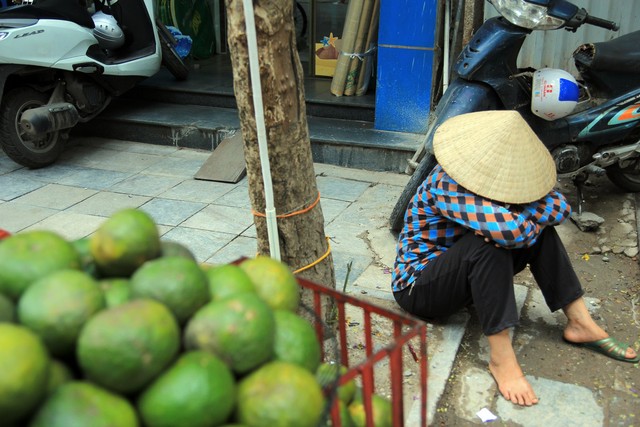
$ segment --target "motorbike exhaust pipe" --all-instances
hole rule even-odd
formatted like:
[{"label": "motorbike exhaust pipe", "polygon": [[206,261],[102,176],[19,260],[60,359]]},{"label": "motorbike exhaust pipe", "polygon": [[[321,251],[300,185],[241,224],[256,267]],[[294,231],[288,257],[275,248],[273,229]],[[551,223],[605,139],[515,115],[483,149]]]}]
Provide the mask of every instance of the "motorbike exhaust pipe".
[{"label": "motorbike exhaust pipe", "polygon": [[20,121],[20,125],[25,132],[31,136],[36,136],[72,127],[76,125],[80,118],[79,114],[75,106],[69,103],[59,103],[49,104],[41,107],[30,109],[23,112]]}]

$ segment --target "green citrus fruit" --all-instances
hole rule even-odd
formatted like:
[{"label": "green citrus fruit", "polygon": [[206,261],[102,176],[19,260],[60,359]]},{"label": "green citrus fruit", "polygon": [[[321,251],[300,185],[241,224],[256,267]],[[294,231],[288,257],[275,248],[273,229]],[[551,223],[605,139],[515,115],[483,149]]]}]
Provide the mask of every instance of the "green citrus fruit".
[{"label": "green citrus fruit", "polygon": [[109,277],[128,277],[139,267],[147,261],[158,257],[161,253],[161,247],[158,229],[152,218],[146,212],[136,209],[124,209],[115,213],[109,218],[105,220],[90,238],[90,249],[100,274]]},{"label": "green citrus fruit", "polygon": [[[316,377],[318,381],[323,388],[333,387],[338,384],[340,377],[349,371],[344,365],[328,362],[320,363],[316,371]],[[340,400],[346,404],[349,404],[354,398],[357,388],[354,380],[350,380],[345,384],[338,386],[337,393]]]},{"label": "green citrus fruit", "polygon": [[88,379],[108,389],[121,393],[132,393],[138,391],[150,382],[170,364],[178,352],[180,344],[180,332],[176,321],[168,308],[155,300],[135,300],[100,312],[90,319],[80,333],[77,345],[77,356],[80,367]]},{"label": "green citrus fruit", "polygon": [[232,264],[224,264],[207,268],[204,270],[208,280],[209,288],[212,300],[218,300],[233,295],[244,292],[251,292],[255,293],[256,289],[250,277],[243,269],[236,265]]},{"label": "green citrus fruit", "polygon": [[0,322],[14,322],[16,318],[15,307],[13,301],[6,297],[2,294],[0,294]]},{"label": "green citrus fruit", "polygon": [[[393,415],[391,403],[389,400],[375,393],[371,395],[371,400],[373,415],[373,424],[377,427],[392,427],[393,423]],[[362,427],[366,426],[366,413],[364,407],[363,397],[361,392],[357,392],[353,401],[349,404],[348,409],[355,427]]]},{"label": "green citrus fruit", "polygon": [[23,326],[7,323],[0,323],[0,412],[3,422],[9,425],[19,421],[32,412],[45,396],[51,362],[45,346],[35,334]]},{"label": "green citrus fruit", "polygon": [[210,300],[209,289],[207,279],[204,273],[196,262],[187,258],[175,257],[164,257],[149,261],[139,268],[131,277],[131,292],[132,298],[148,298],[157,300],[167,306],[172,312],[180,324],[184,324],[196,311]]},{"label": "green citrus fruit", "polygon": [[185,346],[190,349],[200,349],[212,352],[217,355],[229,365],[235,373],[245,373],[270,359],[273,354],[273,347],[275,331],[275,321],[273,312],[266,303],[255,294],[251,293],[242,293],[217,301],[213,301],[197,311],[187,324],[185,330]]},{"label": "green citrus fruit", "polygon": [[186,246],[180,243],[175,241],[163,240],[161,238],[161,257],[170,257],[177,256],[186,258],[195,262],[197,262],[196,258],[192,251]]},{"label": "green citrus fruit", "polygon": [[318,425],[323,412],[325,403],[322,391],[314,376],[307,370],[297,365],[285,362],[273,361],[263,365],[243,378],[239,383],[238,388],[237,417],[239,422],[254,426],[279,426],[314,427]]},{"label": "green citrus fruit", "polygon": [[80,259],[78,254],[71,244],[55,233],[48,231],[30,231],[16,234],[0,241],[0,293],[16,301],[33,282],[55,271],[63,269],[80,269]]},{"label": "green citrus fruit", "polygon": [[89,318],[105,307],[104,298],[95,280],[86,273],[79,270],[59,270],[34,282],[25,292],[18,303],[18,316],[20,323],[28,327],[40,336],[53,356],[66,356],[74,353],[76,341],[81,329]]},{"label": "green citrus fruit", "polygon": [[206,427],[219,425],[227,420],[231,414],[235,405],[236,397],[236,388],[235,379],[231,371],[223,361],[213,354],[202,351],[186,352],[169,368],[162,374],[143,392],[138,401],[138,408],[144,425],[148,427]]},{"label": "green citrus fruit", "polygon": [[110,278],[108,279],[103,279],[98,282],[99,286],[103,293],[105,298],[106,307],[111,308],[125,303],[131,300],[131,291],[130,280],[125,278]]},{"label": "green citrus fruit", "polygon": [[239,266],[248,274],[255,286],[258,294],[274,309],[281,309],[296,312],[299,306],[300,300],[300,290],[296,278],[287,266],[282,262],[267,256],[259,256],[243,261]]},{"label": "green citrus fruit", "polygon": [[314,329],[310,322],[292,312],[282,310],[274,310],[276,325],[276,329],[274,345],[274,359],[294,363],[307,369],[314,374],[321,360],[321,348]]},{"label": "green citrus fruit", "polygon": [[82,426],[101,427],[135,427],[139,426],[135,410],[132,405],[124,398],[89,382],[79,381],[71,381],[60,386],[44,403],[38,410],[30,423],[29,427],[78,427]]},{"label": "green citrus fruit", "polygon": [[74,377],[70,369],[64,364],[58,360],[52,358],[51,362],[49,376],[46,388],[47,390],[47,395],[53,393],[57,388],[66,383],[72,381]]},{"label": "green citrus fruit", "polygon": [[70,242],[71,244],[78,253],[80,261],[81,269],[89,274],[93,276],[97,276],[97,268],[90,249],[90,237],[82,237],[84,238],[77,239]]}]

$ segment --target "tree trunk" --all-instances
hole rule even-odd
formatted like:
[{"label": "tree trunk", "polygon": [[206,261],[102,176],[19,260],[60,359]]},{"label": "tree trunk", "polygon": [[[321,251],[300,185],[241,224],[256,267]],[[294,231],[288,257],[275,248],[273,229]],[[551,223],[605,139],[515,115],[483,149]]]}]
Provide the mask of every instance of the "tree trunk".
[{"label": "tree trunk", "polygon": [[[307,210],[319,197],[315,176],[306,116],[304,93],[303,71],[296,48],[291,0],[253,0],[255,16],[264,112],[275,207],[278,227],[281,258],[293,271],[306,267],[320,259],[328,250],[328,242],[325,237],[323,212],[319,203]],[[241,0],[226,0],[229,50],[233,68],[234,89],[241,123],[251,206],[255,212],[265,213],[265,197],[254,111],[243,5]],[[335,279],[332,255],[326,257],[314,266],[299,273],[300,276],[328,287],[335,288]],[[263,216],[255,215],[258,254],[269,254],[269,249],[266,220]]]}]

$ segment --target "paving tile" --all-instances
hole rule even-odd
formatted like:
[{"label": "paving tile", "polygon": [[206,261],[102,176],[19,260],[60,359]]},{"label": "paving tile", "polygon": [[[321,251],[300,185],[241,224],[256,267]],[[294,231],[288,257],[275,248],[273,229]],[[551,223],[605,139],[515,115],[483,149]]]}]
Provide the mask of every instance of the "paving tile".
[{"label": "paving tile", "polygon": [[59,234],[67,240],[73,240],[87,236],[91,234],[105,221],[104,217],[95,216],[75,213],[66,211],[61,211],[27,228],[26,231],[37,230],[47,230],[55,232]]},{"label": "paving tile", "polygon": [[212,231],[195,229],[184,227],[177,227],[162,235],[164,239],[184,244],[192,251],[198,262],[203,262],[209,259],[218,251],[225,246],[237,236],[233,234],[223,233]]},{"label": "paving tile", "polygon": [[254,223],[241,234],[242,236],[247,237],[253,238],[257,238],[257,233],[255,225],[255,223]]},{"label": "paving tile", "polygon": [[219,198],[214,202],[219,205],[232,206],[247,208],[251,208],[248,190],[248,187],[241,185],[237,185],[236,187]]},{"label": "paving tile", "polygon": [[88,147],[100,147],[100,148],[144,154],[151,154],[164,156],[172,154],[179,150],[177,147],[171,146],[151,144],[122,140],[117,140],[105,138],[93,137],[85,137],[81,138],[77,138],[76,144]]},{"label": "paving tile", "polygon": [[325,225],[330,223],[342,212],[350,205],[350,202],[327,198],[328,199],[322,198],[320,204],[322,209]]},{"label": "paving tile", "polygon": [[105,190],[115,185],[132,176],[132,172],[122,172],[109,170],[89,168],[82,168],[74,173],[63,177],[59,180],[55,181],[61,184],[100,190]]},{"label": "paving tile", "polygon": [[161,175],[185,177],[192,178],[197,173],[204,163],[206,159],[198,158],[187,158],[171,156],[172,157],[166,157],[160,161],[148,167],[145,172]]},{"label": "paving tile", "polygon": [[102,191],[97,193],[77,204],[69,208],[69,210],[78,213],[107,217],[111,216],[114,212],[127,208],[137,208],[150,200],[149,197],[124,194],[120,193]]},{"label": "paving tile", "polygon": [[235,207],[216,205],[209,205],[185,221],[182,225],[187,227],[215,231],[225,232],[229,233],[240,234],[250,227],[253,223],[253,215],[246,209],[240,209]]},{"label": "paving tile", "polygon": [[44,183],[28,178],[14,176],[13,173],[8,175],[0,175],[0,200],[9,201],[15,199],[31,192],[45,185]]},{"label": "paving tile", "polygon": [[339,178],[323,176],[318,176],[316,179],[318,188],[322,198],[328,198],[346,201],[354,201],[371,185],[370,182],[365,182]]},{"label": "paving tile", "polygon": [[235,188],[235,184],[192,179],[188,179],[181,182],[175,186],[160,194],[159,197],[169,199],[173,199],[206,203],[211,203]]},{"label": "paving tile", "polygon": [[182,178],[145,174],[137,174],[114,185],[109,189],[110,191],[143,196],[155,197],[182,182]]},{"label": "paving tile", "polygon": [[15,171],[11,174],[16,177],[41,181],[45,183],[60,183],[61,180],[79,171],[81,167],[74,165],[55,164],[44,168],[32,169],[24,168]]},{"label": "paving tile", "polygon": [[237,260],[243,257],[250,258],[255,257],[257,250],[257,242],[255,238],[246,237],[242,236],[238,236],[222,248],[214,253],[214,255],[207,259],[205,262],[209,264],[226,264]]},{"label": "paving tile", "polygon": [[156,223],[164,225],[177,226],[204,208],[206,205],[202,203],[189,202],[155,198],[141,206],[140,209],[150,214]]},{"label": "paving tile", "polygon": [[314,163],[314,169],[317,175],[322,175],[372,183],[379,183],[391,185],[397,187],[399,191],[404,188],[411,177],[406,174],[383,172],[351,168],[321,163]]},{"label": "paving tile", "polygon": [[390,192],[391,187],[384,185],[377,185],[368,188],[363,191],[360,197],[347,208],[339,214],[334,221],[355,224],[364,228],[383,227],[388,228],[388,223],[391,212],[396,201],[395,195]]},{"label": "paving tile", "polygon": [[392,301],[395,301],[391,288],[391,270],[389,269],[373,263],[366,268],[348,288],[347,290],[356,294],[361,293],[366,293],[375,297]]},{"label": "paving tile", "polygon": [[22,168],[22,166],[18,164],[13,161],[8,157],[0,150],[0,175],[12,172]]},{"label": "paving tile", "polygon": [[105,149],[97,147],[80,146],[72,149],[65,153],[61,160],[66,163],[71,163],[91,168],[102,169],[124,172],[137,172],[143,170],[164,159],[162,155],[129,152],[125,151]]},{"label": "paving tile", "polygon": [[62,210],[82,201],[97,192],[94,190],[55,184],[48,184],[15,200],[21,203],[55,209]]},{"label": "paving tile", "polygon": [[4,229],[12,233],[15,233],[24,229],[38,222],[59,212],[58,210],[36,206],[13,202],[7,202],[0,204],[0,228]]}]

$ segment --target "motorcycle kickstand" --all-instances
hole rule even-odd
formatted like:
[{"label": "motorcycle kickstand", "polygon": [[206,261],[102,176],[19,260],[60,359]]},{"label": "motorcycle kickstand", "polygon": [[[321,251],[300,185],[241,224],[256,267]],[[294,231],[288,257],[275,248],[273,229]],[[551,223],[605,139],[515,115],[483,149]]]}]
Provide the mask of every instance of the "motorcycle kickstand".
[{"label": "motorcycle kickstand", "polygon": [[582,216],[582,205],[584,200],[583,195],[584,185],[587,179],[587,178],[584,174],[580,174],[573,178],[573,183],[576,189],[578,204],[578,216]]}]

